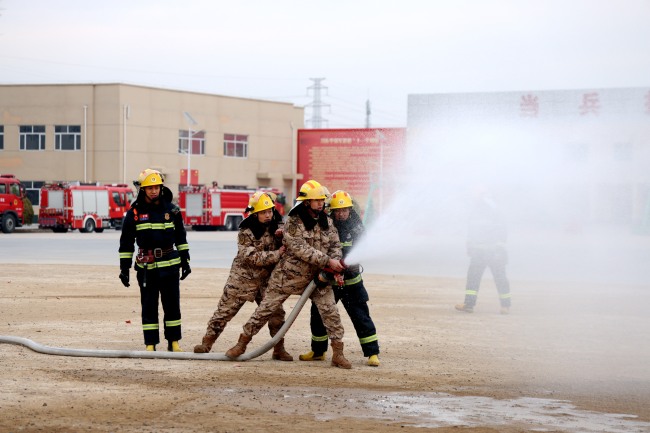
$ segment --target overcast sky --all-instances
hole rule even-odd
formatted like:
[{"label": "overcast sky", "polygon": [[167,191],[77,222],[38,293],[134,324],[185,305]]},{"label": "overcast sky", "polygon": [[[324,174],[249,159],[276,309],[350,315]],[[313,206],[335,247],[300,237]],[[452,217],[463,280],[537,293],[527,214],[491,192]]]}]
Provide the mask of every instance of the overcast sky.
[{"label": "overcast sky", "polygon": [[[371,126],[402,127],[407,125],[407,98],[409,94],[650,86],[650,0],[335,0],[323,1],[259,0],[237,1],[203,0],[0,0],[0,84],[116,82],[235,96],[288,101],[304,107],[313,101],[310,78],[325,78],[323,116],[331,127],[365,127],[365,100],[370,99],[372,109]],[[312,115],[307,106],[306,119]]]}]

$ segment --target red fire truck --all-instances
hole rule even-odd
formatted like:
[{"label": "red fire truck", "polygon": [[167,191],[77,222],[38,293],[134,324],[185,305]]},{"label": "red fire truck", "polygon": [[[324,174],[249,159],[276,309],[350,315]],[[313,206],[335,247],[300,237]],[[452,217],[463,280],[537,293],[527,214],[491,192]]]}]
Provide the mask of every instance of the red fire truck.
[{"label": "red fire truck", "polygon": [[283,192],[276,188],[271,188],[263,187],[258,189],[261,191],[269,192],[275,195],[275,208],[283,217],[285,214],[286,197]]},{"label": "red fire truck", "polygon": [[40,191],[40,207],[38,220],[40,228],[49,228],[56,232],[65,232],[76,229],[83,233],[96,232],[100,233],[106,228],[121,228],[123,218],[133,199],[133,191],[125,184],[99,185],[83,185],[77,182],[67,183],[58,182],[44,185]]},{"label": "red fire truck", "polygon": [[15,176],[11,174],[0,174],[0,227],[3,233],[12,233],[16,227],[21,227],[25,221],[23,220],[25,207],[23,201],[25,195],[25,191],[23,186]]},{"label": "red fire truck", "polygon": [[[237,230],[240,223],[245,217],[245,210],[248,205],[249,200],[256,190],[250,189],[224,189],[216,187],[207,187],[203,185],[181,185],[179,193],[178,202],[183,218],[184,224],[190,226],[196,231],[205,230]],[[277,196],[276,203],[276,209],[284,216],[285,195],[276,188],[263,188],[261,189],[273,193]]]},{"label": "red fire truck", "polygon": [[113,227],[117,230],[121,230],[123,219],[126,213],[130,209],[131,204],[134,200],[134,194],[131,188],[125,184],[111,184],[106,186],[109,192],[109,215],[112,227]]}]

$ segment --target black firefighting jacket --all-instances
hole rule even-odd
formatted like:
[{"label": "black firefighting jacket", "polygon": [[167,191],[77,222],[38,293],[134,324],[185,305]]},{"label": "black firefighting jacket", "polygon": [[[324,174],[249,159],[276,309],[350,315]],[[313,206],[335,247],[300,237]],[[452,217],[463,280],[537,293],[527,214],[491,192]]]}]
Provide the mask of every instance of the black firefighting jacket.
[{"label": "black firefighting jacket", "polygon": [[[334,218],[334,224],[337,229],[342,249],[343,259],[345,259],[351,250],[355,241],[358,242],[364,233],[364,227],[361,219],[355,211],[351,209],[349,218],[344,221],[338,221]],[[362,280],[361,275],[358,271],[358,266],[356,266],[351,269],[349,268],[345,270],[344,277],[346,286],[356,284]]]},{"label": "black firefighting jacket", "polygon": [[[184,263],[189,263],[190,258],[188,245],[180,208],[171,202],[172,194],[168,188],[163,187],[160,200],[156,203],[146,203],[143,196],[144,192],[141,192],[124,218],[120,240],[119,253],[121,270],[129,270],[135,254],[135,269],[153,269],[180,265]],[[134,244],[135,242],[138,248],[137,253]]]}]

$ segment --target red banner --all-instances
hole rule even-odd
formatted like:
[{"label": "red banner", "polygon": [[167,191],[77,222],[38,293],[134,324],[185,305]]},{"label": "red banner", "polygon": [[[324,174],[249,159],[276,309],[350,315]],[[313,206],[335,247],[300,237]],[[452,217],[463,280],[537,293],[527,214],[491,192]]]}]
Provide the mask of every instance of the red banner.
[{"label": "red banner", "polygon": [[[190,185],[197,185],[198,183],[199,174],[199,170],[197,169],[190,169]],[[181,169],[180,172],[180,180],[179,184],[185,185],[189,184],[187,182],[187,169]]]},{"label": "red banner", "polygon": [[394,172],[405,150],[406,128],[373,128],[369,129],[306,129],[298,130],[298,173],[303,174],[303,181],[310,179],[317,180],[331,191],[343,190],[351,194],[355,201],[363,208],[371,201],[380,202],[389,191],[388,174]]}]

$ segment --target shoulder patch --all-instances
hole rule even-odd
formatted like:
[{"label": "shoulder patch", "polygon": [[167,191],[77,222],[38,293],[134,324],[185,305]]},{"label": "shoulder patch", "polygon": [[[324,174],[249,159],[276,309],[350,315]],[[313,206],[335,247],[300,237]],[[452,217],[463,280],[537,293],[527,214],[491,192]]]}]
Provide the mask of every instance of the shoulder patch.
[{"label": "shoulder patch", "polygon": [[290,224],[286,229],[289,235],[295,236],[297,233],[297,225],[295,224]]}]

